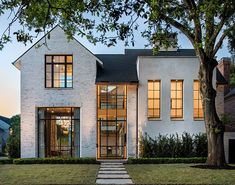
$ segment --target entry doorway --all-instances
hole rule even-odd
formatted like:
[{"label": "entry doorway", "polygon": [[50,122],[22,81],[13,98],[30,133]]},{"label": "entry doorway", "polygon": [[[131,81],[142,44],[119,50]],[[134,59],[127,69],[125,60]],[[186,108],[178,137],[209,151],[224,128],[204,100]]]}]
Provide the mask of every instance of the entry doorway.
[{"label": "entry doorway", "polygon": [[234,164],[235,164],[235,139],[229,139],[229,163]]},{"label": "entry doorway", "polygon": [[127,159],[127,120],[126,91],[126,85],[98,85],[97,88],[97,159]]}]

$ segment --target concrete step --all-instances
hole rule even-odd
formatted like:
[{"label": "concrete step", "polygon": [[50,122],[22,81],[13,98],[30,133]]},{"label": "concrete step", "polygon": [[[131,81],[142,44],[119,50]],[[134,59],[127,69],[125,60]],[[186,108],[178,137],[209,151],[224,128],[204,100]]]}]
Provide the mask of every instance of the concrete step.
[{"label": "concrete step", "polygon": [[124,165],[101,165],[101,168],[124,168]]},{"label": "concrete step", "polygon": [[129,184],[133,184],[132,180],[130,179],[97,179],[96,182],[96,184],[124,184],[128,185]]},{"label": "concrete step", "polygon": [[97,179],[129,179],[130,178],[128,174],[98,174]]},{"label": "concrete step", "polygon": [[125,171],[125,168],[102,168],[102,167],[98,170],[103,171],[110,171],[108,170],[113,171],[123,171],[121,170]]},{"label": "concrete step", "polygon": [[125,171],[107,171],[103,170],[105,171],[99,171],[98,174],[127,174],[127,172]]}]

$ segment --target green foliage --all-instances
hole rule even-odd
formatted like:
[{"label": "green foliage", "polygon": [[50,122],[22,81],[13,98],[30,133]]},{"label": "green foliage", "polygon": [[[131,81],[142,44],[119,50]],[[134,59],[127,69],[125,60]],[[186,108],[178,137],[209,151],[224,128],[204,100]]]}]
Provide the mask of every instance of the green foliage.
[{"label": "green foliage", "polygon": [[178,134],[174,135],[160,135],[154,139],[153,139],[146,134],[140,138],[140,156],[145,158],[162,157],[169,157],[173,158],[184,157],[206,157],[207,155],[207,139],[206,134],[201,134],[191,135],[187,133],[183,133],[179,138]]},{"label": "green foliage", "polygon": [[86,157],[88,158],[25,158],[15,159],[13,160],[13,164],[99,164],[99,162],[95,160],[97,159],[95,158],[90,158]]},{"label": "green foliage", "polygon": [[[230,87],[235,88],[235,68],[234,64],[231,64],[230,69],[230,79],[229,83]],[[235,49],[234,47],[234,51],[235,53]]]},{"label": "green foliage", "polygon": [[206,157],[193,157],[191,158],[129,158],[128,160],[128,164],[165,164],[182,163],[205,163],[206,161]]},{"label": "green foliage", "polygon": [[220,115],[220,119],[224,125],[229,124],[231,121],[231,116],[228,114],[225,113]]},{"label": "green foliage", "polygon": [[7,140],[6,147],[6,151],[8,154],[8,156],[12,158],[16,158],[20,157],[20,115],[15,115],[17,116],[13,116],[10,121],[11,123],[10,134]]},{"label": "green foliage", "polygon": [[0,164],[13,164],[13,159],[0,159]]},{"label": "green foliage", "polygon": [[[62,26],[70,39],[76,34],[83,37],[93,43],[101,42],[108,46],[112,46],[116,45],[118,40],[124,41],[126,45],[135,44],[134,34],[139,33],[149,41],[149,45],[153,46],[155,51],[159,51],[160,47],[167,48],[177,46],[177,34],[181,31],[191,42],[198,54],[202,54],[199,49],[205,50],[208,57],[213,58],[215,54],[222,44],[224,39],[229,35],[235,30],[234,23],[234,0],[206,0],[200,1],[196,0],[188,1],[182,1],[174,0],[168,1],[156,0],[152,1],[136,0],[124,0],[109,1],[105,0],[87,1],[61,0],[56,1],[52,0],[43,1],[33,0],[29,1],[21,0],[0,1],[0,16],[11,10],[13,19],[10,23],[10,26],[16,22],[19,22],[22,28],[15,32],[19,42],[24,42],[33,38],[29,35],[26,30],[35,31],[35,37],[40,32],[47,32],[48,29],[58,24]],[[1,49],[8,39],[0,39],[0,49]],[[4,33],[10,38],[10,27],[8,27]]]}]

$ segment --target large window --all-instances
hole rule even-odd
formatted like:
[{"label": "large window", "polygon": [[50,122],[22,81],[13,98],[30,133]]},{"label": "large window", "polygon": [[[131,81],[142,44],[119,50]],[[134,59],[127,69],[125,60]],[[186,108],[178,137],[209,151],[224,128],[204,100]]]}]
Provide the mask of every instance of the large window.
[{"label": "large window", "polygon": [[61,107],[63,108],[38,108],[38,132],[39,146],[38,144],[39,157],[51,157],[55,156],[74,157],[79,157],[80,150],[79,152],[80,135],[79,131],[80,125],[80,108]]},{"label": "large window", "polygon": [[46,55],[45,58],[45,87],[48,88],[71,88],[73,84],[73,57],[70,55]]},{"label": "large window", "polygon": [[160,88],[161,84],[160,80],[151,81],[153,80],[149,81],[148,82],[148,119],[151,120],[157,119],[160,118]]},{"label": "large window", "polygon": [[172,119],[183,118],[183,80],[171,80],[171,117]]},{"label": "large window", "polygon": [[193,85],[194,89],[194,119],[203,119],[204,117],[202,105],[202,102],[200,94],[200,84],[198,80],[194,80],[194,87]]},{"label": "large window", "polygon": [[126,106],[127,108],[126,85],[97,85],[97,112],[98,116],[97,125],[97,154],[98,159],[125,159],[127,154],[126,153],[126,131],[127,111]]}]

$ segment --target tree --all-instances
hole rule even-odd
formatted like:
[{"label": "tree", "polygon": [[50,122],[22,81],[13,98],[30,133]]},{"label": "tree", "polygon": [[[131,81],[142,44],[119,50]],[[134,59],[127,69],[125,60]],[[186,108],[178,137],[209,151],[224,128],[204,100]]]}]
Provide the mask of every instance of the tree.
[{"label": "tree", "polygon": [[[110,0],[95,0],[85,1],[63,0],[12,0],[1,2],[0,7],[2,14],[8,10],[13,11],[13,18],[2,37],[0,44],[2,46],[11,39],[9,32],[10,27],[17,19],[23,28],[15,32],[17,40],[25,43],[32,39],[32,35],[25,31],[25,27],[31,30],[35,30],[36,34],[41,31],[46,31],[47,28],[59,23],[65,30],[69,38],[76,34],[86,37],[91,43],[101,42],[109,46],[115,45],[119,39],[128,44],[134,44],[134,33],[139,30],[143,29],[142,36],[148,39],[150,45],[154,46],[154,51],[158,51],[160,47],[165,47],[176,46],[177,42],[176,36],[179,32],[185,35],[192,44],[198,57],[200,66],[199,73],[200,89],[205,117],[205,124],[208,140],[208,152],[207,165],[220,166],[225,165],[223,141],[224,127],[216,112],[215,103],[216,92],[212,85],[212,81],[213,71],[217,65],[215,55],[222,45],[224,40],[235,27],[235,15],[234,11],[235,7],[235,0],[134,0],[118,0],[114,1]],[[139,27],[139,21],[144,23]]]},{"label": "tree", "polygon": [[230,32],[228,36],[228,47],[230,52],[232,56],[231,59],[232,57],[232,63],[230,69],[230,80],[229,84],[231,88],[234,88],[235,86],[235,30],[234,30]]},{"label": "tree", "polygon": [[10,134],[7,140],[6,147],[6,152],[7,152],[9,157],[14,158],[19,158],[20,156],[20,115],[16,115],[12,117],[10,121],[11,123]]}]

